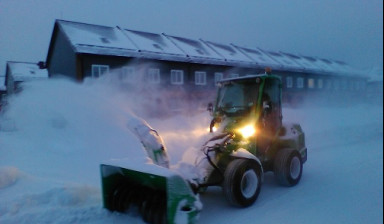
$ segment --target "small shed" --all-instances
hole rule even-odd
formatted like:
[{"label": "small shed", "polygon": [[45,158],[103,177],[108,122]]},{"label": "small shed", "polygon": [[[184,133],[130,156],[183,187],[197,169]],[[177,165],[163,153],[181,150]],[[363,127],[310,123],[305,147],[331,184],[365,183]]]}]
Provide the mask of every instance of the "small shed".
[{"label": "small shed", "polygon": [[42,62],[38,63],[18,62],[7,62],[6,71],[5,82],[6,94],[11,94],[19,92],[21,89],[20,83],[27,81],[37,80],[41,79],[45,79],[49,78],[47,70]]},{"label": "small shed", "polygon": [[6,76],[0,76],[0,112],[3,104],[4,97],[6,93],[5,77]]}]

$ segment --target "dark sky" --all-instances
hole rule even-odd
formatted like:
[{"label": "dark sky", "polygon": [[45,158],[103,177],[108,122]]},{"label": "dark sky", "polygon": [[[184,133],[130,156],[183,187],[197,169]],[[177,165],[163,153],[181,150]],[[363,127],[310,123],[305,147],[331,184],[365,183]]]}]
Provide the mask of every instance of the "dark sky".
[{"label": "dark sky", "polygon": [[259,47],[266,50],[283,51],[298,54],[332,59],[344,61],[356,68],[367,70],[374,68],[381,70],[382,76],[383,62],[383,5],[382,0],[239,0],[114,0],[0,0],[0,76],[5,75],[5,67],[6,61],[17,61],[36,62],[46,59],[49,44],[55,19],[59,19],[103,25],[114,26],[143,31],[168,34],[192,38],[199,38],[224,43],[235,43],[241,46],[254,47]]}]

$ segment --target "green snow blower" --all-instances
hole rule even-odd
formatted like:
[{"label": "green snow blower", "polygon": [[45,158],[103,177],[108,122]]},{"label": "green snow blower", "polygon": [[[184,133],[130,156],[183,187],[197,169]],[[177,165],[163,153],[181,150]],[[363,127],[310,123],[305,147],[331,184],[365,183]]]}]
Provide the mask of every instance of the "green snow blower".
[{"label": "green snow blower", "polygon": [[142,165],[136,165],[130,160],[120,160],[101,165],[101,170],[104,207],[112,211],[124,212],[131,211],[137,211],[147,223],[162,223],[167,224],[196,223],[202,208],[198,195],[209,186],[221,186],[225,196],[230,204],[237,207],[247,207],[252,205],[257,199],[261,189],[264,173],[270,171],[274,172],[277,183],[289,187],[298,184],[302,176],[303,166],[307,159],[307,151],[304,134],[299,124],[282,123],[282,108],[281,104],[282,86],[280,77],[271,75],[269,71],[265,74],[255,75],[227,79],[220,81],[216,101],[208,106],[212,119],[210,126],[209,138],[201,148],[188,155],[193,158],[189,161],[181,161],[177,167],[170,170],[165,147],[160,136],[143,121],[138,122],[128,125],[141,141],[153,163]]}]

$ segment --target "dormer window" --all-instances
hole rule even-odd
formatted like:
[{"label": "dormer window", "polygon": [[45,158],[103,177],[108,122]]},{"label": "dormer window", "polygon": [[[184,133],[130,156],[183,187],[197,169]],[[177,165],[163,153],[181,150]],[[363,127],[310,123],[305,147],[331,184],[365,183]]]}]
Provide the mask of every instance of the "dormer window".
[{"label": "dormer window", "polygon": [[200,49],[196,49],[196,52],[201,55],[204,55],[204,52]]},{"label": "dormer window", "polygon": [[102,43],[110,43],[110,42],[107,38],[103,37],[100,38],[100,39]]},{"label": "dormer window", "polygon": [[163,51],[163,48],[158,44],[153,44],[154,49],[155,48]]}]

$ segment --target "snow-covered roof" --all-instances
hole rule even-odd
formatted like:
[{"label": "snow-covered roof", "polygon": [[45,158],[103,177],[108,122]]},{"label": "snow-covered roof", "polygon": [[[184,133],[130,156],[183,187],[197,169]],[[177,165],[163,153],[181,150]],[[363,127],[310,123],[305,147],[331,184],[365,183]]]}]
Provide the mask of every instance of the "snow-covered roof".
[{"label": "snow-covered roof", "polygon": [[101,54],[109,55],[126,56],[130,56],[138,53],[139,49],[130,41],[118,27],[111,27],[96,25],[65,21],[60,20],[58,23],[70,41],[76,52],[86,53]]},{"label": "snow-covered roof", "polygon": [[191,62],[196,62],[200,63],[205,61],[209,63],[209,62],[216,63],[212,61],[217,61],[218,63],[226,61],[225,60],[225,58],[216,53],[213,49],[208,47],[204,42],[200,40],[196,40],[182,37],[173,36],[165,34],[163,34],[185,53]]},{"label": "snow-covered roof", "polygon": [[295,55],[291,54],[292,57],[285,55],[287,54],[282,54],[278,52],[277,52],[262,50],[262,51],[280,64],[285,68],[288,69],[286,68],[293,70],[302,70],[305,68],[299,64],[294,60],[291,58]]},{"label": "snow-covered roof", "polygon": [[228,44],[223,44],[210,41],[208,41],[200,40],[202,41],[209,47],[212,49],[225,59],[226,61],[236,63],[248,63],[253,64],[256,62],[255,61],[235,47],[235,46]]},{"label": "snow-covered roof", "polygon": [[[362,73],[361,71],[354,69],[347,64],[343,62],[339,61],[331,60],[326,60],[330,62],[330,67],[331,67],[333,71],[340,73],[344,75],[361,75]],[[324,60],[326,59],[321,59]]]},{"label": "snow-covered roof", "polygon": [[277,62],[270,57],[266,54],[260,49],[259,48],[255,49],[244,47],[239,46],[234,44],[230,44],[233,46],[244,54],[248,56],[250,58],[256,63],[261,66],[267,66],[275,68],[280,68],[283,66]]},{"label": "snow-covered roof", "polygon": [[0,91],[6,91],[5,78],[5,76],[0,76]]},{"label": "snow-covered roof", "polygon": [[258,68],[267,67],[274,69],[281,69],[295,71],[308,71],[319,74],[360,75],[363,73],[355,70],[343,62],[307,56],[297,55],[285,52],[274,52],[258,48],[242,47],[236,44],[225,44],[199,39],[198,40],[170,35],[164,33],[160,34],[138,31],[117,27],[111,27],[60,20],[55,21],[65,34],[71,43],[74,50],[78,53],[84,53],[119,56],[148,58],[155,59],[175,61],[182,61],[195,63],[254,67]]},{"label": "snow-covered roof", "polygon": [[131,41],[136,47],[142,53],[151,57],[160,58],[158,59],[185,60],[186,56],[184,52],[172,43],[167,37],[162,34],[158,34],[125,29],[121,31],[131,40]]},{"label": "snow-covered roof", "polygon": [[25,81],[37,79],[41,79],[48,78],[48,73],[47,69],[41,69],[38,64],[34,63],[16,62],[7,62],[7,63],[9,67],[9,72],[7,73],[12,76],[14,81]]},{"label": "snow-covered roof", "polygon": [[316,72],[321,71],[321,67],[320,67],[315,64],[311,62],[313,61],[307,60],[303,57],[290,53],[280,51],[279,53],[284,56],[290,58],[290,60],[295,61],[295,63],[296,63],[301,66],[304,70],[308,70],[312,72]]}]

